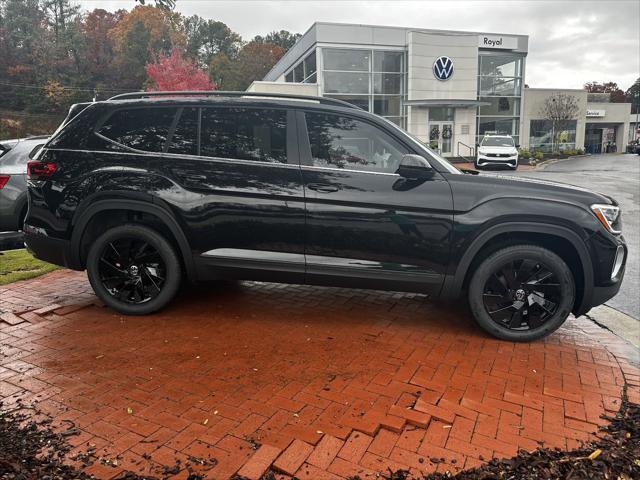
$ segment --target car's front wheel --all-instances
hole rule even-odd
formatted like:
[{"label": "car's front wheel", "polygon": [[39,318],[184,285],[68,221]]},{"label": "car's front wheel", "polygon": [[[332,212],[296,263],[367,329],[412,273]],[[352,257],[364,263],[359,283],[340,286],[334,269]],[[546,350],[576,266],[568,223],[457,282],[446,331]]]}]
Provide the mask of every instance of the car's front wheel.
[{"label": "car's front wheel", "polygon": [[151,313],[164,307],[176,295],[181,279],[181,266],[173,247],[163,236],[154,230],[141,225],[129,224],[109,229],[95,240],[89,251],[87,259],[87,271],[90,282],[96,294],[105,304],[119,312],[130,315],[141,315]]},{"label": "car's front wheel", "polygon": [[571,271],[565,262],[555,253],[542,247],[531,245],[515,245],[495,252],[482,261],[474,273],[469,286],[468,299],[473,314],[477,322],[485,331],[498,338],[514,341],[530,341],[547,336],[562,325],[570,313],[575,300],[575,282]]}]

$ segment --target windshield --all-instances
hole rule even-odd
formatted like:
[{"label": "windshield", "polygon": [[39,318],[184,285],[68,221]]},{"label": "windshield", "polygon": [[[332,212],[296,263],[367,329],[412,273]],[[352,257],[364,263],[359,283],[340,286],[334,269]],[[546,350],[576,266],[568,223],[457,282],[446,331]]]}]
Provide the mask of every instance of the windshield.
[{"label": "windshield", "polygon": [[504,147],[513,147],[514,143],[513,138],[509,137],[484,137],[481,143],[481,146]]}]

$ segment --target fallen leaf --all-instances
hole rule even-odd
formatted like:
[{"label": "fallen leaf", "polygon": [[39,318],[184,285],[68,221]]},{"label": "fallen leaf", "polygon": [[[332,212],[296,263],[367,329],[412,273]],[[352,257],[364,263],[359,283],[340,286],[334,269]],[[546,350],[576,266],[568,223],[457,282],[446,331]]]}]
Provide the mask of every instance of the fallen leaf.
[{"label": "fallen leaf", "polygon": [[130,416],[133,412],[133,409],[131,407],[127,407],[127,412]]},{"label": "fallen leaf", "polygon": [[602,450],[601,449],[597,449],[595,450],[587,457],[591,460],[593,460],[599,456],[602,452]]}]

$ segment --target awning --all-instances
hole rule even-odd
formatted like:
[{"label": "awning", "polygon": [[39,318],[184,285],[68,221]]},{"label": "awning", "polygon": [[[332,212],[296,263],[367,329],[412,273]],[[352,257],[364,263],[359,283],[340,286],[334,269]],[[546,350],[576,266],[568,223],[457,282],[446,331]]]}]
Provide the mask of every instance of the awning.
[{"label": "awning", "polygon": [[464,99],[423,99],[421,100],[406,100],[402,103],[407,106],[443,107],[457,107],[470,108],[490,105],[490,103],[484,101]]}]

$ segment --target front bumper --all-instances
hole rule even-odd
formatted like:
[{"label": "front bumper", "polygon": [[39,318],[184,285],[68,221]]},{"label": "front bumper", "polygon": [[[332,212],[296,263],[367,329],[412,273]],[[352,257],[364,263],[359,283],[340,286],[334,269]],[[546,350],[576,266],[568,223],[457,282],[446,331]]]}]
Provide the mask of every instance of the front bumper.
[{"label": "front bumper", "polygon": [[490,157],[482,154],[478,154],[476,161],[477,166],[483,166],[496,165],[515,167],[518,165],[518,155],[507,157]]}]

